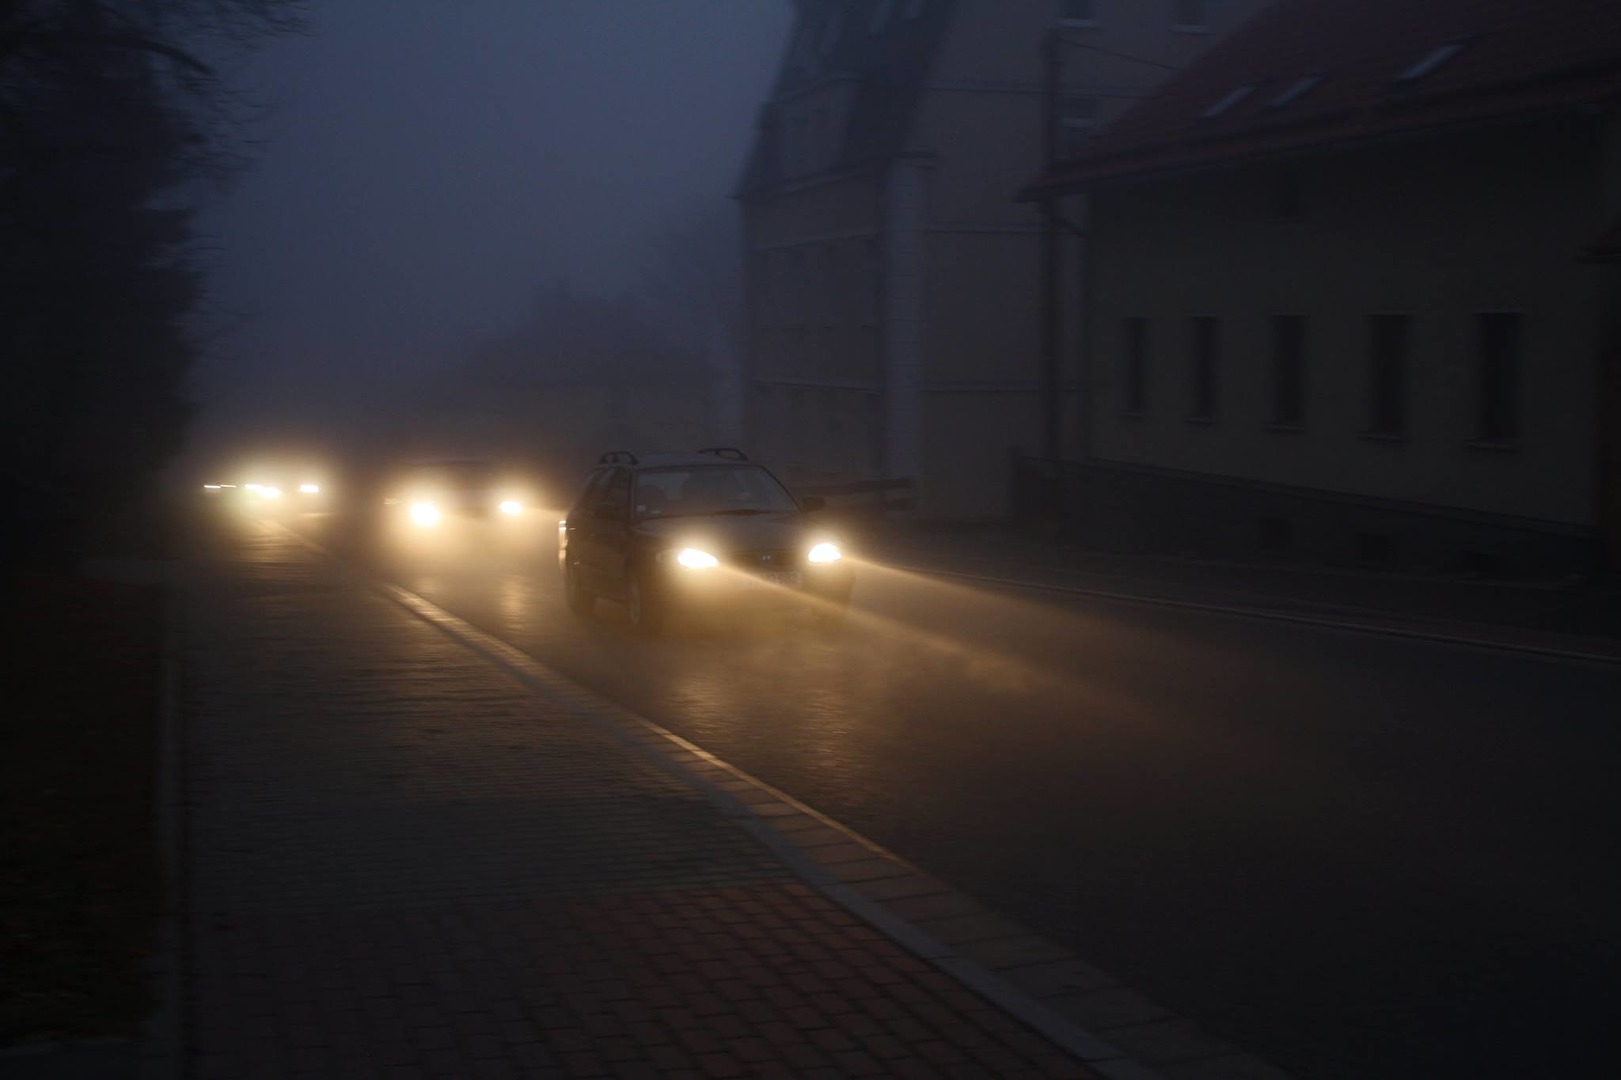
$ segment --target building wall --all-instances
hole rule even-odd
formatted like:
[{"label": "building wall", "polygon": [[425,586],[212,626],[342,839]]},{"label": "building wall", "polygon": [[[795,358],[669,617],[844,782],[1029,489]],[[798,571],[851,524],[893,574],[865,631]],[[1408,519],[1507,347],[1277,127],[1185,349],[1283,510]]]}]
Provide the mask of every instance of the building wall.
[{"label": "building wall", "polygon": [[[744,202],[746,279],[748,297],[746,433],[751,446],[791,477],[819,481],[919,474],[921,513],[932,517],[989,518],[1008,512],[1008,451],[1040,444],[1040,214],[1015,197],[1044,164],[1041,42],[1066,9],[1061,0],[959,0],[925,80],[911,128],[890,159],[872,162],[847,177],[828,177],[832,145],[850,122],[856,83],[836,72],[767,106],[767,123],[776,124],[787,183]],[[1208,31],[1173,30],[1175,0],[1100,0],[1094,25],[1064,25],[1066,35],[1089,47],[1064,49],[1065,86],[1091,103],[1067,130],[1074,137],[1116,115],[1165,75],[1265,1],[1211,0]],[[894,218],[894,176],[922,177],[923,214],[915,228]],[[893,262],[902,254],[922,267],[918,282]],[[1151,63],[1123,60],[1095,50],[1137,55]],[[1069,335],[1064,352],[1075,355],[1076,335]],[[801,54],[815,44],[796,34]]]},{"label": "building wall", "polygon": [[878,299],[882,265],[884,180],[871,171],[807,179],[745,207],[746,370],[745,439],[752,453],[780,469],[789,482],[873,477],[881,472],[882,447],[875,431],[880,428],[883,378]]},{"label": "building wall", "polygon": [[[1601,137],[1592,117],[1320,155],[1288,167],[1246,168],[1093,193],[1094,316],[1090,380],[1094,450],[1104,460],[1574,525],[1594,523],[1595,362],[1601,281],[1573,257],[1599,229]],[[1477,312],[1521,312],[1518,440],[1510,447],[1482,445],[1477,438]],[[1369,437],[1370,315],[1405,312],[1410,318],[1405,435],[1394,439]],[[1271,427],[1271,317],[1298,314],[1305,318],[1304,419],[1297,431]],[[1211,423],[1190,422],[1190,316],[1220,320],[1216,416]],[[1140,418],[1121,415],[1125,317],[1148,320],[1147,407]]]},{"label": "building wall", "polygon": [[[1205,32],[1173,30],[1174,0],[1095,4],[1096,21],[1086,26],[1062,23],[1065,4],[1044,0],[1024,3],[963,2],[928,79],[908,149],[929,154],[935,163],[929,195],[925,313],[925,458],[940,475],[923,478],[919,503],[927,515],[951,518],[996,518],[1010,512],[1007,464],[1011,449],[1036,450],[1043,441],[1040,379],[1044,360],[1040,208],[1017,200],[1018,193],[1045,165],[1041,47],[1047,31],[1057,25],[1072,44],[1060,49],[1066,141],[1120,114],[1177,67],[1262,5],[1261,0],[1229,0],[1212,4]],[[1079,314],[1072,302],[1065,308],[1060,350],[1068,369],[1079,348]],[[1063,295],[1072,301],[1079,294],[1074,240],[1066,235],[1063,241]],[[1075,98],[1091,103],[1081,116],[1070,116]],[[1084,218],[1085,208],[1070,208],[1071,219]]]}]

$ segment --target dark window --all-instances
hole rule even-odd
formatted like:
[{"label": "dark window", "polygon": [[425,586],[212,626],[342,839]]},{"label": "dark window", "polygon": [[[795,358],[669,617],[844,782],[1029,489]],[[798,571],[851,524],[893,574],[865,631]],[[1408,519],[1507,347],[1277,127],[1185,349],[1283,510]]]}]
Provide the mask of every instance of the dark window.
[{"label": "dark window", "polygon": [[1494,312],[1477,315],[1478,355],[1478,439],[1491,442],[1513,442],[1519,437],[1519,377],[1521,338],[1521,315],[1513,312]]},{"label": "dark window", "polygon": [[1273,317],[1273,373],[1272,424],[1283,427],[1297,428],[1303,425],[1304,387],[1304,317],[1297,315],[1278,315]]},{"label": "dark window", "polygon": [[611,470],[603,469],[593,470],[582,487],[581,491],[570,514],[579,513],[586,507],[594,507],[599,499],[601,490],[607,483]]},{"label": "dark window", "polygon": [[1146,412],[1147,374],[1147,319],[1140,317],[1129,317],[1122,320],[1122,342],[1120,384],[1120,409],[1127,415],[1141,415]]},{"label": "dark window", "polygon": [[606,485],[600,487],[594,492],[596,508],[615,508],[623,513],[628,513],[631,484],[631,476],[628,470],[620,468],[614,470]]},{"label": "dark window", "polygon": [[1369,410],[1368,434],[1397,436],[1404,434],[1406,427],[1405,404],[1405,372],[1410,330],[1410,318],[1404,314],[1382,314],[1372,316],[1370,326]]},{"label": "dark window", "polygon": [[1074,156],[1097,127],[1099,102],[1096,97],[1069,93],[1062,100],[1060,119],[1060,154],[1065,157]]},{"label": "dark window", "polygon": [[1276,207],[1279,218],[1292,219],[1300,216],[1302,207],[1302,196],[1300,176],[1297,167],[1286,166],[1279,171],[1276,193]]},{"label": "dark window", "polygon": [[1393,538],[1387,534],[1371,533],[1356,533],[1357,558],[1359,562],[1376,565],[1388,565],[1395,559],[1395,546]]},{"label": "dark window", "polygon": [[1208,0],[1175,0],[1174,7],[1173,26],[1177,28],[1203,29],[1208,27]]},{"label": "dark window", "polygon": [[1064,0],[1061,17],[1065,22],[1085,24],[1095,24],[1097,20],[1097,0]]},{"label": "dark window", "polygon": [[1292,523],[1286,518],[1271,516],[1258,518],[1259,532],[1259,544],[1263,551],[1280,552],[1288,550],[1292,546],[1293,540]]},{"label": "dark window", "polygon": [[1203,421],[1215,420],[1219,355],[1218,319],[1210,316],[1197,316],[1190,319],[1191,337],[1191,394],[1189,419]]}]

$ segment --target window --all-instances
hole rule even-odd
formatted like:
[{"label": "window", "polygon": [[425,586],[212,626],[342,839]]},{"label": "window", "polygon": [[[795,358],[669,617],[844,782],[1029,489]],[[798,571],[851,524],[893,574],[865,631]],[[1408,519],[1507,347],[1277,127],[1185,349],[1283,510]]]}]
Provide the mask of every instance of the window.
[{"label": "window", "polygon": [[784,170],[791,176],[797,176],[806,170],[808,153],[807,139],[808,131],[808,120],[803,116],[791,117],[786,125],[784,151]]},{"label": "window", "polygon": [[1275,190],[1276,200],[1276,211],[1279,218],[1290,219],[1299,217],[1302,211],[1302,186],[1299,168],[1292,164],[1285,164],[1279,171]]},{"label": "window", "polygon": [[1377,314],[1370,319],[1369,416],[1367,434],[1394,437],[1405,434],[1405,371],[1410,331],[1410,320],[1406,314]]},{"label": "window", "polygon": [[826,167],[831,156],[830,121],[828,109],[824,108],[817,108],[812,115],[811,131],[812,137],[809,166],[814,169],[821,169]]},{"label": "window", "polygon": [[1478,405],[1477,438],[1483,442],[1505,444],[1517,441],[1519,434],[1519,377],[1521,342],[1521,315],[1516,312],[1489,312],[1477,314],[1477,371]]},{"label": "window", "polygon": [[1203,119],[1213,119],[1225,113],[1248,97],[1255,90],[1255,84],[1245,84],[1234,89],[1211,105],[1201,114]]},{"label": "window", "polygon": [[1130,416],[1141,416],[1146,412],[1147,376],[1147,319],[1140,317],[1128,317],[1122,321],[1122,342],[1120,384],[1120,408],[1123,414]]},{"label": "window", "polygon": [[842,11],[835,11],[824,25],[818,45],[818,50],[821,54],[825,55],[832,51],[839,39],[843,25],[843,15]]},{"label": "window", "polygon": [[1067,94],[1062,100],[1060,118],[1060,156],[1072,156],[1079,151],[1080,147],[1096,128],[1099,102],[1097,98],[1085,95]]},{"label": "window", "polygon": [[1278,315],[1273,317],[1273,387],[1271,421],[1274,426],[1282,428],[1300,428],[1303,422],[1304,390],[1304,317],[1297,315]]},{"label": "window", "polygon": [[1191,399],[1188,419],[1201,422],[1213,422],[1216,414],[1217,383],[1219,355],[1219,327],[1217,318],[1210,316],[1197,316],[1190,320],[1191,342]]},{"label": "window", "polygon": [[1452,42],[1438,47],[1402,72],[1397,78],[1397,82],[1413,82],[1428,75],[1461,52],[1465,47],[1464,43]]},{"label": "window", "polygon": [[784,280],[785,324],[791,326],[802,326],[806,324],[808,317],[806,298],[805,252],[795,247],[786,253]]},{"label": "window", "polygon": [[1301,98],[1324,81],[1325,75],[1320,73],[1303,76],[1291,83],[1271,101],[1271,107],[1280,108],[1288,106]]},{"label": "window", "polygon": [[1098,25],[1097,14],[1097,0],[1063,0],[1061,12],[1061,20],[1065,25],[1083,27],[1094,27]]},{"label": "window", "polygon": [[869,237],[862,243],[861,258],[862,270],[860,279],[862,323],[873,324],[879,322],[883,289],[881,252],[877,238]]},{"label": "window", "polygon": [[1200,31],[1208,29],[1209,21],[1208,0],[1174,0],[1173,29],[1185,31]]},{"label": "window", "polygon": [[614,470],[606,484],[594,489],[594,510],[606,513],[617,513],[628,516],[631,479],[629,471],[621,468]]}]

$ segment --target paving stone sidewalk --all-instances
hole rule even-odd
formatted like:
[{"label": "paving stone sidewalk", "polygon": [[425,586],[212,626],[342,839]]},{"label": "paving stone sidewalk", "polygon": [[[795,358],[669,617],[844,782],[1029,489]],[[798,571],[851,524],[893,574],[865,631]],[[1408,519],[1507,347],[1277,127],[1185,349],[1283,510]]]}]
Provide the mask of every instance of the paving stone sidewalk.
[{"label": "paving stone sidewalk", "polygon": [[279,531],[264,528],[194,557],[183,576],[183,768],[186,809],[186,1076],[195,1080],[328,1077],[1092,1077],[1053,1044],[807,885],[702,795],[595,727],[546,702],[507,674]]}]

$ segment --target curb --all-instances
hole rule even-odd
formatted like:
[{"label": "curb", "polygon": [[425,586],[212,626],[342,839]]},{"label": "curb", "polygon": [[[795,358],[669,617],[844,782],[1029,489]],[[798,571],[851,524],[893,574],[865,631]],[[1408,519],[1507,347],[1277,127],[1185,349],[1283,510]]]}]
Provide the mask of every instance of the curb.
[{"label": "curb", "polygon": [[1599,641],[1591,642],[1591,649],[1569,648],[1484,636],[1469,636],[1399,626],[1371,619],[1363,621],[1209,602],[1140,595],[1089,587],[1034,582],[892,562],[890,568],[916,574],[953,579],[1007,588],[1061,595],[1087,597],[1122,603],[1187,610],[1239,618],[1278,621],[1366,635],[1404,638],[1463,648],[1519,653],[1568,662],[1612,666],[1621,665],[1621,645],[1614,653],[1598,650]]},{"label": "curb", "polygon": [[846,910],[1063,1049],[1105,1080],[1289,1080],[1286,1074],[1250,1054],[1216,1040],[1050,941],[1000,916],[879,845],[663,727],[595,693],[498,638],[479,629],[420,596],[349,563],[295,531],[279,526],[298,542],[338,564],[357,583],[386,598],[492,664],[569,715],[598,727],[626,747],[701,792],[720,813],[732,818],[808,884]]}]

